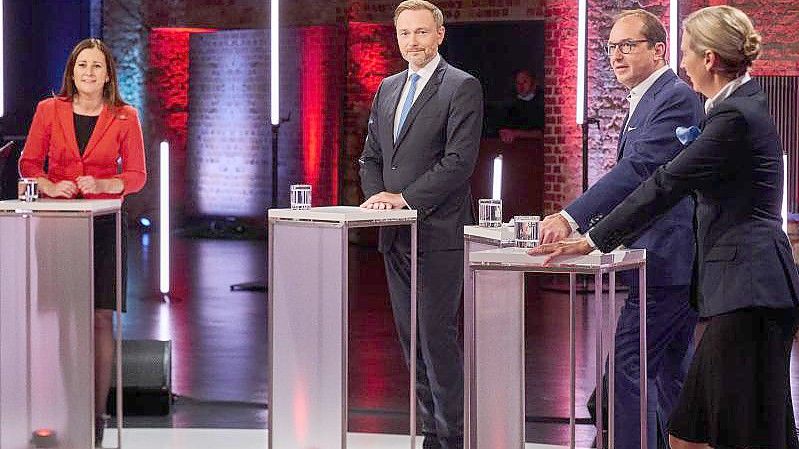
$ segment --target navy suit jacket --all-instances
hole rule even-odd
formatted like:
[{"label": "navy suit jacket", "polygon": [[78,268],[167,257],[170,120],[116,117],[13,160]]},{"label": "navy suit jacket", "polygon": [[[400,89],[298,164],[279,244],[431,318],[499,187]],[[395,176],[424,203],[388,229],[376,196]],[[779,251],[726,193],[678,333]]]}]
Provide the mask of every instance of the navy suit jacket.
[{"label": "navy suit jacket", "polygon": [[781,144],[765,96],[756,81],[748,81],[712,109],[701,126],[702,134],[668,164],[662,167],[609,215],[592,229],[591,236],[600,249],[607,251],[622,243],[633,241],[652,221],[665,214],[684,197],[693,194],[697,200],[697,276],[694,291],[701,316],[706,317],[748,307],[788,308],[799,304],[799,279],[787,237],[781,228],[781,214],[783,169]]},{"label": "navy suit jacket", "polygon": [[[463,226],[474,222],[469,181],[475,166],[479,149],[483,117],[483,97],[481,85],[476,78],[446,63],[442,58],[434,73],[413,104],[395,142],[393,138],[394,118],[408,74],[407,70],[386,78],[382,82],[374,98],[368,125],[368,133],[363,152],[359,160],[361,185],[366,198],[382,191],[401,193],[410,207],[418,211],[419,251],[463,249]],[[381,227],[379,249],[385,253],[398,238],[403,248],[409,248],[407,228]]]},{"label": "navy suit jacket", "polygon": [[[615,167],[601,178],[582,195],[564,209],[578,222],[580,232],[585,233],[630,194],[660,166],[674,158],[684,148],[676,137],[675,129],[680,126],[697,126],[704,114],[698,95],[670,69],[659,77],[641,98],[619,141],[619,159]],[[694,255],[693,222],[693,201],[686,197],[670,211],[654,222],[635,240],[627,242],[629,248],[645,248],[647,252],[647,286],[689,285],[691,281],[692,264]],[[637,276],[625,271],[619,279],[634,286],[637,282]]]}]

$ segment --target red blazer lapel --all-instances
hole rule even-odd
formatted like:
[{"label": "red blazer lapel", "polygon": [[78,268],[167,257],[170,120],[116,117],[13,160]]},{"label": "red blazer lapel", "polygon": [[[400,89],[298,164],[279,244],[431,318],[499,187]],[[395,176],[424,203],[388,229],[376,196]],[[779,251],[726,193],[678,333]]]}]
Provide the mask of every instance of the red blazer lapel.
[{"label": "red blazer lapel", "polygon": [[[84,152],[84,158],[88,157],[100,141],[107,130],[114,121],[116,115],[109,109],[108,105],[104,105],[101,113],[96,124],[89,141]],[[74,129],[73,134],[74,136]]]},{"label": "red blazer lapel", "polygon": [[56,120],[62,132],[64,141],[72,152],[76,158],[80,158],[80,153],[78,147],[74,125],[74,119],[71,101],[54,101]]}]

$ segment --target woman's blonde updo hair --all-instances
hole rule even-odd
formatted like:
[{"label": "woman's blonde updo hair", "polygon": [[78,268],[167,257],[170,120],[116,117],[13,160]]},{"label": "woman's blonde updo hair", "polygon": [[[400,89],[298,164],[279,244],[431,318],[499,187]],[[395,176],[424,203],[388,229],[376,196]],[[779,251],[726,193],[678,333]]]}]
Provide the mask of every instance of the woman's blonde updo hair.
[{"label": "woman's blonde updo hair", "polygon": [[700,55],[704,55],[707,50],[714,52],[718,57],[720,63],[716,70],[727,77],[734,78],[743,75],[758,57],[761,51],[761,36],[755,29],[749,17],[739,9],[725,5],[703,8],[689,15],[683,23],[684,32],[690,36],[691,49]]}]

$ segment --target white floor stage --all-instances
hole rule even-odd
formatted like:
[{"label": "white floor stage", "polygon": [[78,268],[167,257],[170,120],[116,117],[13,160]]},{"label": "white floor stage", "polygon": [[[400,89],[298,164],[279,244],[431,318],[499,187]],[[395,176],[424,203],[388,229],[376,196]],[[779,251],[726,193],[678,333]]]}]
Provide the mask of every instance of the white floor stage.
[{"label": "white floor stage", "polygon": [[[267,432],[263,430],[241,429],[162,429],[130,428],[123,431],[123,445],[125,449],[217,449],[223,447],[227,449],[267,449]],[[408,449],[408,437],[399,435],[379,434],[351,433],[348,440],[348,449]],[[116,429],[108,429],[105,435],[105,447],[114,447],[116,443]],[[558,446],[527,443],[524,449],[562,449],[566,446]],[[422,438],[417,438],[417,448],[422,449]]]}]

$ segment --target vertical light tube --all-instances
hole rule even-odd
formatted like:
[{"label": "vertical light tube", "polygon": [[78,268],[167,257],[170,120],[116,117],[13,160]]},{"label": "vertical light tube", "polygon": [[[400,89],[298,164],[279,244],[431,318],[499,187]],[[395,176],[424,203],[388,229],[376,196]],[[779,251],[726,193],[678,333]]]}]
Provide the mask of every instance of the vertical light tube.
[{"label": "vertical light tube", "polygon": [[168,294],[170,290],[170,218],[169,213],[170,207],[169,188],[170,184],[169,151],[169,143],[163,140],[160,144],[160,177],[159,230],[160,246],[159,250],[160,262],[160,290],[162,294]]},{"label": "vertical light tube", "polygon": [[675,73],[678,71],[679,64],[678,57],[678,49],[679,45],[678,41],[679,27],[678,21],[679,7],[679,0],[670,0],[669,27],[669,65]]},{"label": "vertical light tube", "polygon": [[279,9],[279,0],[271,0],[270,15],[271,13],[270,24],[270,59],[271,73],[270,77],[271,83],[270,95],[271,99],[271,125],[280,125],[279,104]]},{"label": "vertical light tube", "polygon": [[584,124],[585,102],[586,52],[587,26],[586,28],[587,18],[587,0],[578,0],[579,7],[578,18],[578,40],[577,71],[577,84],[576,107],[576,123],[580,125]]},{"label": "vertical light tube", "polygon": [[492,186],[492,199],[501,199],[502,183],[502,154],[495,157],[493,163]]},{"label": "vertical light tube", "polygon": [[781,213],[782,217],[782,226],[783,230],[787,235],[788,229],[787,225],[788,221],[788,210],[787,206],[788,200],[788,158],[787,154],[783,154],[783,180],[782,203]]}]

